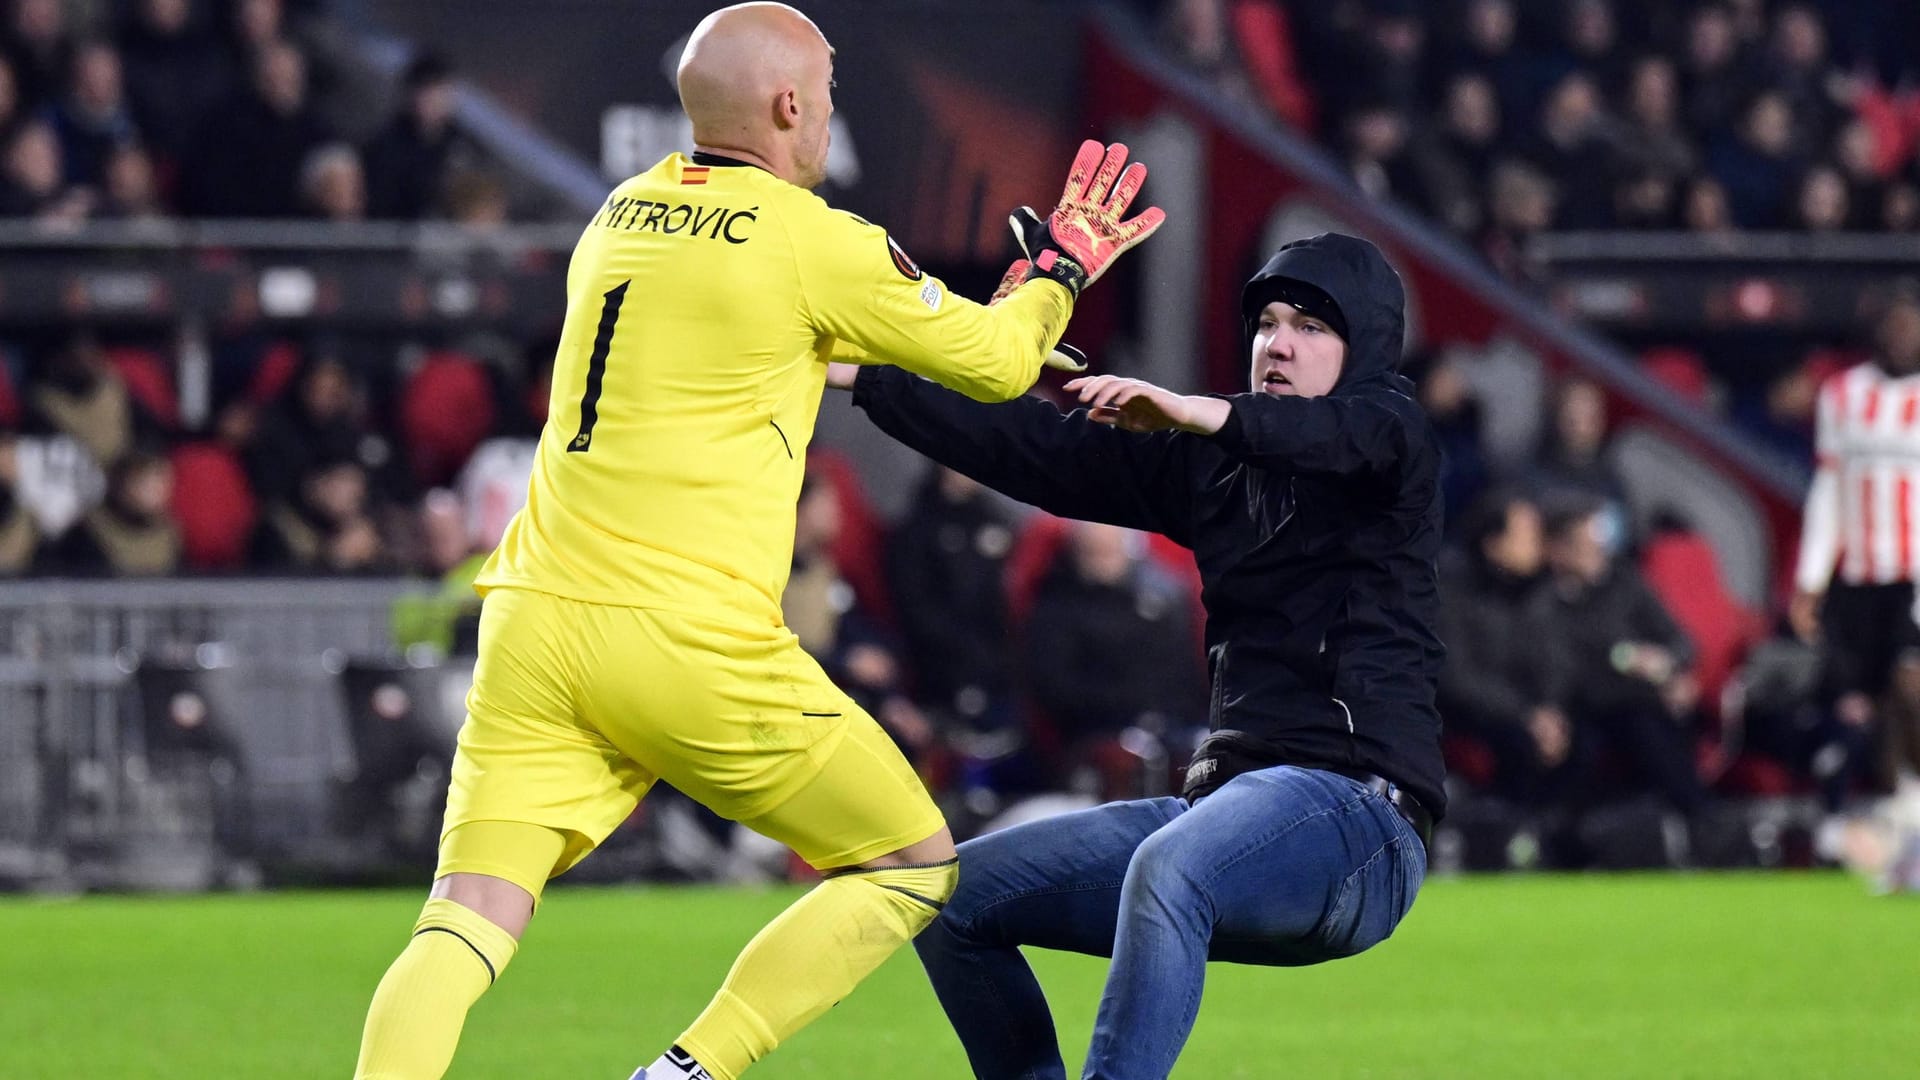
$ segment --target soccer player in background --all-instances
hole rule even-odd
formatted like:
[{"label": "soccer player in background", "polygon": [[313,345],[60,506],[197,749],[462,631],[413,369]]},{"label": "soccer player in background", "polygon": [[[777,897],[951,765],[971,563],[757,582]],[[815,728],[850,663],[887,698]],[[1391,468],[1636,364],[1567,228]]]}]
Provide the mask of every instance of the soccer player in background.
[{"label": "soccer player in background", "polygon": [[1822,695],[1834,719],[1813,762],[1831,810],[1839,810],[1856,782],[1871,772],[1876,744],[1884,748],[1880,780],[1890,785],[1900,773],[1920,772],[1920,487],[1920,294],[1907,287],[1895,291],[1876,325],[1875,356],[1830,378],[1822,387],[1816,419],[1816,473],[1806,498],[1795,591],[1789,613],[1794,630],[1807,642],[1819,641],[1823,656]]},{"label": "soccer player in background", "polygon": [[980,1079],[1064,1080],[1065,1071],[1045,997],[1019,948],[1029,944],[1113,958],[1083,1074],[1089,1080],[1161,1080],[1169,1074],[1196,1017],[1208,959],[1270,965],[1307,965],[1353,955],[1387,938],[1410,908],[1426,873],[1426,839],[1446,800],[1435,695],[1443,649],[1433,630],[1441,517],[1438,443],[1408,381],[1394,370],[1402,357],[1404,295],[1399,277],[1370,242],[1326,233],[1284,246],[1245,287],[1240,314],[1250,347],[1250,392],[1228,396],[1184,396],[1138,380],[1099,375],[1066,384],[1088,409],[1065,414],[1038,398],[983,406],[900,371],[835,364],[828,375],[881,430],[946,466],[1056,515],[1161,532],[1194,551],[1202,579],[1212,682],[1210,733],[1188,767],[1184,796],[1112,803],[991,833],[962,844],[960,885],[915,947]]},{"label": "soccer player in background", "polygon": [[468,1009],[508,966],[548,879],[575,864],[627,817],[656,778],[793,849],[826,877],[748,944],[709,1006],[661,1057],[634,1075],[645,1080],[732,1079],[834,1003],[935,916],[956,881],[954,845],[936,806],[888,736],[799,647],[778,606],[792,560],[796,503],[829,357],[877,354],[981,401],[1017,397],[1031,387],[1066,325],[1078,290],[1164,220],[1157,208],[1120,222],[1146,171],[1125,165],[1125,147],[1082,146],[1063,203],[1037,233],[1036,269],[991,310],[946,292],[875,227],[809,194],[826,172],[833,52],[813,22],[785,5],[758,2],[715,11],[694,30],[678,67],[679,92],[697,144],[618,186],[585,230],[568,269],[568,310],[528,500],[476,581],[484,596],[477,667],[455,759],[435,883],[409,943],[378,986],[368,1015],[356,1075],[364,1080],[431,1080],[448,1068]]}]

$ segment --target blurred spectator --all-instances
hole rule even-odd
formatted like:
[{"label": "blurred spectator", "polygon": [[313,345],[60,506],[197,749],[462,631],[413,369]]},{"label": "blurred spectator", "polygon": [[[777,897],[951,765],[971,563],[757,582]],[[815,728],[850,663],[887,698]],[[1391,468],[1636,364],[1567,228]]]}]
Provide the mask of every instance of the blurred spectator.
[{"label": "blurred spectator", "polygon": [[31,517],[17,495],[20,478],[20,467],[17,436],[11,431],[0,430],[0,577],[20,577],[33,569],[38,543],[38,535]]},{"label": "blurred spectator", "polygon": [[367,476],[361,464],[350,456],[333,456],[320,459],[298,476],[297,495],[268,503],[254,539],[250,560],[255,569],[266,572],[311,575],[384,573],[395,569],[386,540],[376,523],[369,499]]},{"label": "blurred spectator", "polygon": [[510,203],[505,186],[493,174],[471,169],[464,169],[452,173],[447,177],[444,199],[449,220],[475,232],[489,232],[508,221]]},{"label": "blurred spectator", "polygon": [[120,456],[109,470],[107,498],[46,552],[49,571],[58,575],[131,577],[172,575],[180,570],[181,544],[178,528],[170,514],[173,492],[173,468],[165,456],[138,449]]},{"label": "blurred spectator", "polygon": [[303,477],[318,461],[328,458],[358,458],[362,435],[356,384],[346,365],[328,350],[312,354],[297,375],[289,393],[258,427],[249,463],[250,482],[263,503],[293,500]]},{"label": "blurred spectator", "polygon": [[458,95],[451,69],[439,56],[422,53],[409,64],[402,81],[404,99],[399,112],[365,150],[370,216],[377,219],[419,220],[435,214],[452,171],[470,164],[476,153],[453,124]]},{"label": "blurred spectator", "polygon": [[20,98],[26,102],[50,101],[60,92],[68,65],[69,47],[66,14],[61,0],[11,0],[9,17],[0,40],[0,51],[5,53],[14,71]]},{"label": "blurred spectator", "polygon": [[419,510],[422,549],[418,560],[410,560],[438,583],[438,590],[430,594],[410,594],[395,601],[392,615],[394,642],[403,647],[425,645],[441,655],[477,656],[478,621],[482,602],[472,586],[491,548],[476,548],[467,527],[466,511],[459,496],[447,489],[435,489],[426,495]]},{"label": "blurred spectator", "polygon": [[1907,233],[1920,232],[1920,182],[1896,181],[1886,188],[1881,206],[1879,226],[1889,233]]},{"label": "blurred spectator", "polygon": [[1843,125],[1834,140],[1834,157],[1847,188],[1851,228],[1868,231],[1878,227],[1876,219],[1885,196],[1888,183],[1880,176],[1876,156],[1876,138],[1871,128],[1863,121],[1855,119]]},{"label": "blurred spectator", "polygon": [[1708,140],[1730,128],[1744,101],[1752,94],[1752,81],[1742,56],[1731,12],[1720,3],[1707,3],[1696,7],[1688,24],[1681,64],[1687,107],[1687,121],[1697,139]]},{"label": "blurred spectator", "polygon": [[1571,722],[1560,705],[1568,692],[1566,665],[1556,649],[1555,628],[1541,623],[1545,610],[1536,600],[1544,558],[1543,526],[1538,506],[1515,491],[1492,492],[1463,516],[1463,552],[1443,565],[1439,633],[1449,649],[1436,700],[1449,730],[1458,730],[1484,743],[1496,759],[1494,783],[1497,792],[1525,806],[1546,800],[1556,773],[1569,763],[1573,734]]},{"label": "blurred spectator", "polygon": [[1847,185],[1839,172],[1828,165],[1816,165],[1802,177],[1796,204],[1795,227],[1810,232],[1833,232],[1847,229],[1852,217]]},{"label": "blurred spectator", "polygon": [[1656,169],[1648,168],[1622,177],[1613,190],[1613,226],[1620,229],[1667,230],[1679,224],[1678,194],[1672,174]]},{"label": "blurred spectator", "polygon": [[502,437],[490,439],[480,445],[466,462],[455,483],[465,510],[467,534],[474,550],[490,552],[497,546],[510,520],[525,504],[538,447],[537,438]]},{"label": "blurred spectator", "polygon": [[1500,151],[1502,132],[1498,101],[1490,82],[1476,73],[1463,73],[1449,83],[1437,133],[1426,146],[1426,178],[1433,214],[1457,234],[1468,237],[1476,236],[1485,224],[1485,186],[1495,155]]},{"label": "blurred spectator", "polygon": [[833,484],[811,471],[803,481],[797,510],[793,569],[782,597],[782,613],[804,649],[819,662],[830,678],[888,731],[910,759],[917,764],[934,746],[939,732],[906,693],[906,674],[896,649],[886,640],[873,616],[857,607],[855,592],[834,562],[830,551],[841,530],[840,503]]},{"label": "blurred spectator", "polygon": [[1511,122],[1517,118],[1533,116],[1537,110],[1535,76],[1527,59],[1519,52],[1517,44],[1518,16],[1513,0],[1467,0],[1464,16],[1464,34],[1448,65],[1449,70],[1474,72],[1486,78],[1496,90],[1500,114]]},{"label": "blurred spectator", "polygon": [[1539,281],[1543,270],[1528,251],[1528,243],[1535,234],[1548,228],[1554,221],[1556,195],[1553,183],[1532,166],[1517,160],[1503,160],[1494,167],[1489,181],[1491,219],[1480,245],[1483,254],[1494,267],[1507,277],[1523,281]]},{"label": "blurred spectator", "polygon": [[0,176],[0,217],[26,217],[45,222],[71,222],[84,220],[93,205],[92,194],[82,188],[68,187],[63,178],[58,140],[51,126],[44,121],[30,120],[15,129],[5,151],[4,174]]},{"label": "blurred spectator", "polygon": [[1681,120],[1678,75],[1671,59],[1660,55],[1647,55],[1634,62],[1628,78],[1623,121],[1615,131],[1613,150],[1623,168],[1664,175],[1675,182],[1693,173],[1699,159],[1694,144]]},{"label": "blurred spectator", "polygon": [[120,58],[112,43],[95,39],[78,46],[74,53],[69,87],[64,97],[48,111],[61,146],[63,175],[69,183],[98,187],[104,182],[107,162],[114,150],[138,140],[133,117],[124,94]]},{"label": "blurred spectator", "polygon": [[1577,492],[1595,499],[1620,520],[1624,520],[1625,499],[1624,488],[1605,454],[1607,433],[1607,403],[1604,391],[1595,383],[1579,378],[1565,380],[1557,387],[1542,443],[1532,460],[1530,488],[1543,499],[1556,492]]},{"label": "blurred spectator", "polygon": [[1587,780],[1584,791],[1573,792],[1589,800],[1598,795],[1599,765],[1610,760],[1627,769],[1631,778],[1652,787],[1674,809],[1691,816],[1704,808],[1707,796],[1694,768],[1691,726],[1700,689],[1691,672],[1692,645],[1630,562],[1619,558],[1623,537],[1600,502],[1578,495],[1558,499],[1546,515],[1548,581],[1535,603],[1539,625],[1551,626],[1567,667],[1566,711],[1574,723],[1574,753],[1586,759],[1576,767]]},{"label": "blurred spectator", "polygon": [[301,167],[299,190],[302,207],[309,215],[331,223],[350,223],[365,220],[367,201],[365,179],[359,155],[350,144],[335,142],[317,147],[307,155]]},{"label": "blurred spectator", "polygon": [[236,70],[212,38],[203,11],[197,15],[192,0],[137,0],[121,38],[127,87],[141,135],[171,175],[177,175],[191,150],[202,119],[231,94]]},{"label": "blurred spectator", "polygon": [[1093,763],[1109,789],[1123,779],[1101,765],[1115,761],[1109,747],[1132,727],[1169,742],[1174,758],[1184,760],[1195,729],[1204,724],[1206,678],[1201,669],[1191,601],[1183,586],[1144,556],[1144,535],[1110,525],[1074,521],[1069,527],[1065,555],[1041,584],[1025,627],[1021,651],[1028,688],[1059,736],[1070,768]]},{"label": "blurred spectator", "polygon": [[135,445],[136,436],[156,434],[148,417],[135,404],[122,377],[108,361],[97,340],[87,332],[74,334],[50,354],[41,375],[29,387],[30,421],[38,430],[66,434],[80,443],[103,469],[108,469]]},{"label": "blurred spectator", "polygon": [[1448,84],[1441,119],[1442,140],[1446,149],[1456,157],[1476,185],[1483,183],[1503,145],[1504,119],[1493,84],[1482,74],[1470,71],[1457,74]]},{"label": "blurred spectator", "polygon": [[1683,199],[1682,222],[1689,231],[1705,234],[1717,234],[1730,232],[1735,228],[1725,187],[1717,180],[1709,176],[1701,176],[1689,182]]},{"label": "blurred spectator", "polygon": [[1619,47],[1619,29],[1612,0],[1567,0],[1562,9],[1561,45],[1554,61],[1560,75],[1575,71],[1583,73],[1603,88],[1616,88],[1623,82],[1622,53]]},{"label": "blurred spectator", "polygon": [[1489,469],[1482,443],[1483,419],[1481,405],[1455,359],[1442,354],[1416,379],[1420,401],[1442,450],[1440,489],[1450,522],[1461,510],[1474,505],[1488,480]]},{"label": "blurred spectator", "polygon": [[986,488],[960,473],[938,466],[930,470],[887,545],[889,583],[911,668],[916,674],[917,699],[933,712],[979,730],[1000,729],[1017,718],[1012,705],[1012,663],[1005,585],[1006,561],[1013,544],[1013,526],[1001,504]]},{"label": "blurred spectator", "polygon": [[1707,159],[1712,174],[1725,188],[1732,219],[1740,227],[1750,229],[1771,229],[1785,226],[1791,184],[1798,167],[1793,152],[1793,118],[1785,99],[1776,92],[1768,91],[1757,95],[1746,109],[1737,135],[1724,135],[1714,141]]},{"label": "blurred spectator", "polygon": [[1427,106],[1426,28],[1415,0],[1371,0],[1364,24],[1358,68],[1352,74],[1365,84],[1364,94],[1375,101],[1385,103],[1404,116],[1411,116]]},{"label": "blurred spectator", "polygon": [[1423,210],[1428,209],[1427,193],[1409,147],[1408,117],[1388,101],[1375,101],[1359,105],[1347,115],[1344,126],[1345,160],[1348,170],[1362,190],[1372,199],[1400,201]]},{"label": "blurred spectator", "polygon": [[1807,4],[1793,4],[1780,9],[1775,17],[1765,78],[1771,88],[1782,95],[1793,117],[1795,149],[1804,152],[1827,145],[1843,114],[1828,88],[1832,75],[1825,28],[1819,14]]},{"label": "blurred spectator", "polygon": [[194,152],[185,163],[185,208],[199,216],[263,218],[298,216],[300,173],[309,153],[328,140],[328,132],[309,105],[305,59],[297,47],[277,41],[261,49],[253,66],[251,87],[230,98],[206,119]]},{"label": "blurred spectator", "polygon": [[153,221],[167,217],[167,210],[160,202],[152,160],[141,146],[130,143],[116,148],[107,160],[104,196],[96,215],[100,218],[133,221]]},{"label": "blurred spectator", "polygon": [[1577,71],[1564,77],[1549,90],[1535,137],[1527,145],[1524,153],[1541,172],[1559,182],[1559,198],[1554,219],[1555,227],[1563,229],[1602,229],[1610,223],[1611,165],[1607,144],[1608,122],[1597,86],[1591,77]]}]

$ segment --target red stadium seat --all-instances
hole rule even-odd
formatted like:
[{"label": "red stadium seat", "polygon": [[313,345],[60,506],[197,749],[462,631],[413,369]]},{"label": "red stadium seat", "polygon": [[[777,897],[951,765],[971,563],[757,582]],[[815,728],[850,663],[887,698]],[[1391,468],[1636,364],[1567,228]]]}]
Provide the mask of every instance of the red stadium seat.
[{"label": "red stadium seat", "polygon": [[103,350],[105,357],[124,383],[132,400],[166,430],[175,432],[180,426],[179,406],[169,363],[163,355],[155,351],[139,347],[119,346]]},{"label": "red stadium seat", "polygon": [[1491,789],[1496,771],[1496,760],[1491,750],[1479,740],[1457,732],[1448,731],[1443,733],[1441,740],[1444,760],[1449,774],[1459,778],[1475,789],[1483,791]]},{"label": "red stadium seat", "polygon": [[1064,546],[1068,525],[1066,520],[1043,513],[1034,514],[1021,528],[1006,561],[1004,571],[1009,620],[1012,626],[1023,626],[1032,609],[1041,582],[1054,564]]},{"label": "red stadium seat", "polygon": [[398,417],[402,435],[416,479],[424,485],[435,486],[448,483],[492,429],[495,411],[491,385],[482,363],[455,351],[439,351],[430,353],[402,390]]},{"label": "red stadium seat", "polygon": [[1230,15],[1236,40],[1250,77],[1261,99],[1282,123],[1302,131],[1311,132],[1316,129],[1316,101],[1299,70],[1295,40],[1285,8],[1273,0],[1238,0],[1231,7]]},{"label": "red stadium seat", "polygon": [[277,399],[293,380],[300,366],[300,354],[291,342],[279,341],[270,345],[262,352],[245,392],[246,399],[256,404],[265,405]]},{"label": "red stadium seat", "polygon": [[18,426],[22,417],[22,410],[18,393],[14,385],[10,367],[4,356],[0,356],[0,428],[12,429]]},{"label": "red stadium seat", "polygon": [[1768,627],[1763,615],[1746,607],[1726,590],[1712,548],[1702,536],[1689,532],[1660,533],[1649,542],[1642,557],[1642,571],[1653,590],[1694,643],[1697,655],[1695,672],[1701,684],[1703,701],[1710,711],[1716,710],[1719,691],[1751,647],[1765,636]]},{"label": "red stadium seat", "polygon": [[1697,406],[1706,407],[1710,404],[1710,377],[1704,360],[1694,351],[1678,347],[1655,347],[1644,352],[1640,359],[1643,372],[1673,391],[1678,397]]},{"label": "red stadium seat", "polygon": [[171,455],[175,476],[173,514],[180,527],[185,561],[195,568],[209,570],[238,569],[243,565],[256,518],[256,503],[241,462],[226,446],[212,440],[178,446]]}]

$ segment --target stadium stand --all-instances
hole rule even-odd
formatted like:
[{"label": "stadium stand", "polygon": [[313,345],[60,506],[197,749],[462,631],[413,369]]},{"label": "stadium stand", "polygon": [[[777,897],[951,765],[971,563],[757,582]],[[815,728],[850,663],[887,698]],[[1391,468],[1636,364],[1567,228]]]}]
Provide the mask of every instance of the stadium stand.
[{"label": "stadium stand", "polygon": [[[457,584],[464,561],[496,539],[545,411],[558,281],[578,217],[500,157],[465,118],[461,71],[429,42],[400,59],[354,39],[321,4],[147,0],[111,6],[10,0],[0,32],[0,226],[21,239],[17,265],[66,257],[174,272],[126,318],[89,318],[115,300],[75,288],[35,310],[59,314],[0,326],[0,574],[391,575]],[[1514,0],[1171,0],[1120,4],[1155,29],[1154,46],[1234,110],[1337,170],[1349,197],[1411,212],[1420,230],[1499,273],[1536,312],[1567,311],[1582,237],[1742,244],[1759,233],[1874,240],[1920,234],[1920,59],[1890,42],[1920,40],[1920,14],[1906,4]],[[1516,487],[1544,507],[1572,489],[1606,501],[1611,542],[1692,641],[1695,700],[1675,710],[1718,797],[1801,795],[1817,786],[1812,753],[1739,739],[1744,715],[1784,711],[1782,701],[1753,701],[1755,665],[1792,646],[1783,633],[1779,523],[1736,497],[1695,499],[1692,520],[1661,513],[1689,500],[1682,435],[1662,441],[1638,422],[1650,391],[1721,436],[1806,468],[1819,385],[1869,354],[1863,326],[1803,326],[1756,345],[1765,328],[1700,324],[1604,326],[1634,357],[1641,398],[1581,367],[1540,362],[1535,340],[1423,349],[1409,363],[1448,449],[1447,497],[1462,512],[1491,487]],[[894,640],[928,613],[901,611],[886,566],[899,509],[870,461],[830,443],[811,462],[840,511],[827,556],[878,640]],[[922,759],[955,800],[979,785],[1031,790],[1035,771],[990,767],[1007,756],[986,730],[955,722],[950,702],[904,693],[950,743]],[[1025,628],[1068,543],[1063,524],[1007,508],[1012,530],[997,555],[1011,628]],[[106,515],[139,516],[133,473],[166,477],[171,502],[150,525],[178,542],[175,562],[115,558],[80,539]],[[1118,367],[1152,335],[1103,294],[1082,315]],[[1468,793],[1499,788],[1497,754],[1457,731],[1447,753]],[[1065,740],[1029,678],[1018,706],[1057,778]],[[1145,565],[1192,600],[1192,561],[1157,538],[1145,541]],[[997,275],[1001,253],[971,247],[939,268],[951,283]],[[432,498],[464,525],[464,541],[437,555]],[[1139,755],[1099,760],[1110,782],[1139,765]],[[908,668],[896,688],[942,684]],[[89,236],[78,256],[58,245],[62,233]],[[1222,383],[1204,360],[1182,376]]]}]

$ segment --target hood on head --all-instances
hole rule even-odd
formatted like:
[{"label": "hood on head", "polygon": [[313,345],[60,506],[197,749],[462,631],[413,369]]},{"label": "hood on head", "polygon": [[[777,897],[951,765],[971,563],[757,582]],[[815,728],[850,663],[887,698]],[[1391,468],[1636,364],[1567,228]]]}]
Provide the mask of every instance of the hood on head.
[{"label": "hood on head", "polygon": [[1307,306],[1301,309],[1333,325],[1348,346],[1346,359],[1334,392],[1395,371],[1403,358],[1405,294],[1401,279],[1376,246],[1367,240],[1339,233],[1325,233],[1285,244],[1244,287],[1241,308],[1248,343],[1260,311],[1275,300],[1319,306],[1324,301],[1335,306],[1334,319]]}]

